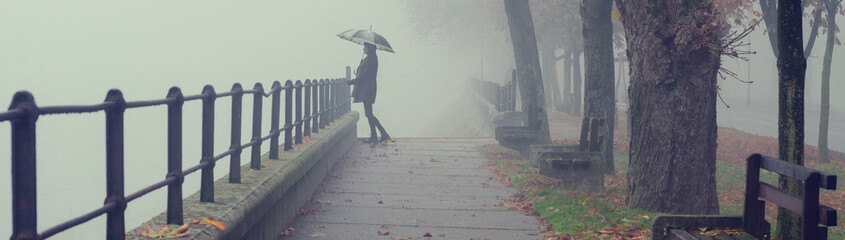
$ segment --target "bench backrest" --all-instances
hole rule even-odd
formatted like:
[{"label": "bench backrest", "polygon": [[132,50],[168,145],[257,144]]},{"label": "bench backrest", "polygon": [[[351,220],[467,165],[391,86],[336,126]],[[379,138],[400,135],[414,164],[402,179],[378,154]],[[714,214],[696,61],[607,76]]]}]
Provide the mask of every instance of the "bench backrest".
[{"label": "bench backrest", "polygon": [[595,152],[601,150],[601,147],[604,140],[604,136],[599,136],[599,128],[605,124],[605,120],[602,118],[589,117],[585,117],[582,121],[580,142],[579,143],[579,150],[583,152],[590,151]]},{"label": "bench backrest", "polygon": [[[819,198],[820,188],[835,190],[837,177],[832,175],[781,160],[759,154],[752,154],[747,160],[746,189],[743,216],[743,224],[746,232],[756,236],[769,233],[762,233],[763,225],[767,224],[764,219],[765,213],[765,202],[758,199],[763,199],[802,216],[801,239],[827,239],[827,226],[837,226],[835,209],[819,204]],[[761,168],[795,179],[803,183],[803,193],[800,197],[793,195],[782,189],[760,181],[760,172]]]}]

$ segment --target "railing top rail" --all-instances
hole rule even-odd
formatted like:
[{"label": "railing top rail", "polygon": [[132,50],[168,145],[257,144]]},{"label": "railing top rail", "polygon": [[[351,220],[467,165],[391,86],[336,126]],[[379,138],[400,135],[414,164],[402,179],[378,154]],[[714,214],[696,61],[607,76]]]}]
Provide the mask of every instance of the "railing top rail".
[{"label": "railing top rail", "polygon": [[[103,111],[116,106],[115,102],[103,102],[103,103],[88,105],[67,105],[45,106],[38,106],[36,113],[40,115],[70,114],[93,113]],[[193,95],[185,96],[180,99],[174,98],[167,98],[126,102],[125,107],[128,109],[149,107],[163,105],[180,102],[186,102],[203,99],[209,97],[210,93],[202,93]],[[294,89],[298,86],[294,84],[286,85],[275,86],[265,93],[263,89],[242,90],[242,89],[213,94],[214,99],[236,95],[251,94],[259,94],[265,97],[270,97],[274,93],[290,89]],[[8,111],[0,112],[0,122],[11,120],[25,116],[25,111],[18,109],[9,109]],[[20,91],[16,94],[25,93],[29,93],[26,91]],[[310,82],[306,82],[310,86]]]}]

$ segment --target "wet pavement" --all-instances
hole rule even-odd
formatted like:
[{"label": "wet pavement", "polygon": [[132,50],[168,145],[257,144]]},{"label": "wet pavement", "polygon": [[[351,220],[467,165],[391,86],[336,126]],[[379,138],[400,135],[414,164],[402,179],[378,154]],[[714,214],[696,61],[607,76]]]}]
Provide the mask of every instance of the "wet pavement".
[{"label": "wet pavement", "polygon": [[502,205],[509,196],[518,192],[511,187],[507,187],[492,178],[492,174],[481,166],[487,160],[477,151],[477,147],[496,142],[488,138],[473,139],[400,139],[373,147],[367,144],[357,143],[333,169],[320,191],[315,193],[311,203],[302,209],[307,213],[296,218],[292,226],[292,235],[280,237],[286,239],[537,239],[543,237],[535,232],[539,225],[535,217],[525,215],[515,210],[508,210]]}]

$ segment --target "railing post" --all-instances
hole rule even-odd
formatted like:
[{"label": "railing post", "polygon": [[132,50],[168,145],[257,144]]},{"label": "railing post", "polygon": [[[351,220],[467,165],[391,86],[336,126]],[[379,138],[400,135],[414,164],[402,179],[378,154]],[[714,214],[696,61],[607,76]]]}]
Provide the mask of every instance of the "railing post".
[{"label": "railing post", "polygon": [[332,112],[331,91],[331,79],[326,79],[325,83],[323,84],[325,85],[324,92],[324,98],[326,102],[324,111],[326,114],[325,118],[325,122],[322,126],[328,126],[332,121]]},{"label": "railing post", "polygon": [[206,162],[206,166],[201,169],[201,189],[200,202],[214,202],[214,180],[213,171],[215,163],[212,159],[213,158],[214,122],[214,104],[216,97],[216,93],[211,85],[206,85],[202,92],[203,96],[202,103],[202,149],[201,162]]},{"label": "railing post", "polygon": [[336,86],[337,80],[335,79],[331,79],[328,84],[329,88],[328,89],[329,93],[328,94],[330,106],[329,122],[334,122],[334,121],[337,117],[337,105],[336,98],[337,90]]},{"label": "railing post", "polygon": [[313,133],[318,133],[319,131],[319,119],[320,113],[318,108],[322,101],[318,100],[319,96],[319,81],[315,79],[315,80],[312,81],[312,99],[313,109],[311,117],[312,117],[312,129]]},{"label": "railing post", "polygon": [[183,225],[182,188],[184,178],[182,174],[182,108],[184,101],[183,95],[179,87],[172,87],[166,97],[176,101],[168,104],[168,156],[167,163],[168,169],[167,178],[173,176],[177,178],[175,182],[168,184],[167,205],[167,224]]},{"label": "railing post", "polygon": [[279,143],[279,125],[280,103],[280,96],[282,87],[279,81],[274,81],[271,90],[272,97],[271,110],[270,142],[270,146],[269,159],[278,159]]},{"label": "railing post", "polygon": [[[262,103],[264,91],[263,87],[261,83],[256,83],[253,88],[255,92],[253,94],[254,101],[253,106],[253,112],[252,135],[251,142],[254,143],[251,148],[251,153],[250,168],[254,170],[261,170],[261,145],[262,143],[261,138],[262,112]],[[278,146],[275,148],[278,149]]]},{"label": "railing post", "polygon": [[284,129],[285,133],[284,138],[284,150],[287,151],[291,150],[293,142],[292,139],[292,107],[293,85],[291,80],[287,80],[284,87],[285,91],[285,122]]},{"label": "railing post", "polygon": [[39,238],[37,231],[36,170],[36,121],[38,117],[38,108],[31,93],[22,91],[15,94],[8,110],[21,110],[25,112],[24,116],[11,120],[11,125],[12,199],[12,226],[13,230],[11,240],[34,240]]},{"label": "railing post", "polygon": [[[351,110],[351,103],[350,88],[349,84],[344,83],[343,92],[344,92],[343,96],[345,103],[344,110],[344,114],[350,112]],[[351,68],[350,66],[346,66],[346,82],[350,81],[351,79]]]},{"label": "railing post", "polygon": [[105,110],[106,115],[106,179],[107,195],[103,204],[115,203],[117,207],[110,210],[107,214],[107,222],[106,239],[115,240],[120,240],[125,239],[125,218],[124,214],[127,205],[124,194],[124,121],[125,101],[120,90],[113,89],[108,92],[105,102],[114,102],[114,106]]},{"label": "railing post", "polygon": [[516,105],[516,98],[517,78],[517,74],[516,69],[512,70],[512,84],[510,89],[510,111],[515,111]]},{"label": "railing post", "polygon": [[304,116],[302,119],[304,122],[304,136],[310,136],[311,130],[311,80],[307,79],[304,84]]},{"label": "railing post", "polygon": [[319,123],[321,130],[323,127],[324,129],[327,124],[327,118],[328,111],[326,110],[328,106],[326,93],[327,88],[326,86],[328,81],[324,79],[320,81],[319,89],[320,95],[320,125]]},{"label": "railing post", "polygon": [[295,144],[302,144],[303,142],[302,136],[303,132],[302,125],[303,124],[302,119],[302,88],[303,86],[301,81],[297,80],[294,86],[296,95],[295,100],[295,124],[294,122],[295,128]]},{"label": "railing post", "polygon": [[502,112],[504,112],[503,106],[503,102],[506,101],[506,97],[504,93],[504,86],[500,86],[498,89],[498,98],[496,104],[497,111]]},{"label": "railing post", "polygon": [[242,103],[243,89],[240,83],[235,83],[232,88],[233,95],[232,96],[231,132],[231,139],[230,150],[234,150],[230,156],[229,183],[241,183],[241,178],[240,174],[241,156],[242,151],[241,144],[242,110]]}]

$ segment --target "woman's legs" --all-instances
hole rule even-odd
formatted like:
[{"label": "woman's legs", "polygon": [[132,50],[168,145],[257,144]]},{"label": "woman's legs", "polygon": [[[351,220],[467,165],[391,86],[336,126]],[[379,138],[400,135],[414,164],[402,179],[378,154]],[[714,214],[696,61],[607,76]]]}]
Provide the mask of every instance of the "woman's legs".
[{"label": "woman's legs", "polygon": [[378,128],[378,129],[381,134],[383,139],[389,139],[389,136],[379,121],[374,115],[372,111],[372,103],[364,103],[364,109],[365,115],[368,119],[369,124],[371,132],[371,139],[377,139],[376,128]]}]

